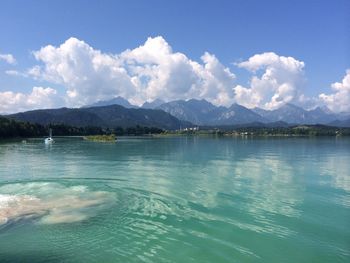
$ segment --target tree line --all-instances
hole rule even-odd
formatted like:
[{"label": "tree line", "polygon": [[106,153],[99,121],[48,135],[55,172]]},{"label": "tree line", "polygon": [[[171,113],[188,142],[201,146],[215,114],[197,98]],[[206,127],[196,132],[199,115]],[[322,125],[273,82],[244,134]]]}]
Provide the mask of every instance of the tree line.
[{"label": "tree line", "polygon": [[38,137],[47,136],[50,128],[53,130],[53,136],[75,136],[98,135],[108,134],[123,135],[137,135],[154,134],[158,134],[163,132],[163,130],[155,127],[144,127],[138,125],[134,127],[130,127],[126,128],[118,127],[112,129],[92,126],[78,127],[71,126],[63,124],[54,124],[42,125],[35,123],[24,122],[18,121],[0,116],[0,138],[14,138],[19,137],[23,138],[28,137]]},{"label": "tree line", "polygon": [[263,136],[269,135],[276,136],[280,135],[303,136],[335,136],[339,135],[348,136],[350,135],[350,128],[341,128],[329,126],[321,125],[304,125],[306,126],[284,127],[268,127],[270,128],[263,127],[241,128],[236,129],[235,132],[242,134],[256,135]]}]

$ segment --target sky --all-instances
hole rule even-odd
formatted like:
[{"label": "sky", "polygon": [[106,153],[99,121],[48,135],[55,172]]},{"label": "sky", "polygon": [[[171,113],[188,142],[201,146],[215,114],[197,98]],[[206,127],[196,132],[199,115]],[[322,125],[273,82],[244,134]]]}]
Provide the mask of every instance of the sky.
[{"label": "sky", "polygon": [[293,1],[275,0],[173,0],[79,1],[1,0],[0,5],[0,113],[9,113],[41,108],[68,107],[77,107],[121,96],[138,105],[158,98],[167,101],[179,99],[206,99],[214,104],[227,106],[238,103],[249,108],[258,107],[271,110],[290,102],[308,109],[318,106],[326,106],[335,112],[350,112],[350,0],[297,0]]}]

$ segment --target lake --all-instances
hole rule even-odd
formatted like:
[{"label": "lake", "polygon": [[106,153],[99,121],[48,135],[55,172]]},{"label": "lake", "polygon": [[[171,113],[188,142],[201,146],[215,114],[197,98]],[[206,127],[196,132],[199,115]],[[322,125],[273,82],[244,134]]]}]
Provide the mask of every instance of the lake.
[{"label": "lake", "polygon": [[26,142],[0,142],[0,262],[270,262],[350,262],[350,138],[240,138],[184,137],[145,138],[121,137],[115,144],[90,142],[77,138],[56,138],[56,144],[45,146],[42,139],[31,139]]}]

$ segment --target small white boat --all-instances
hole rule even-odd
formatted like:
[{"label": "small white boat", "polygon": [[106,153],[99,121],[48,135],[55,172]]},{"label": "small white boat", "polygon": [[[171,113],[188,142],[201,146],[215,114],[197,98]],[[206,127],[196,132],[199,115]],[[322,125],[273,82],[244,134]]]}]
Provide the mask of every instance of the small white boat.
[{"label": "small white boat", "polygon": [[49,137],[47,138],[45,138],[45,144],[50,144],[54,143],[54,141],[52,137],[52,130],[50,127],[49,133]]}]

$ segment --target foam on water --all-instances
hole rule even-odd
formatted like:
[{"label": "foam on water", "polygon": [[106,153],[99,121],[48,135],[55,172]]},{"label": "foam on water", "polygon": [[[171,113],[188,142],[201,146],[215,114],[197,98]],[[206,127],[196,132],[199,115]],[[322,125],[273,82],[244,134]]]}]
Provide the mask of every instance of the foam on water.
[{"label": "foam on water", "polygon": [[96,215],[100,211],[112,205],[116,200],[115,194],[105,191],[94,191],[85,186],[66,186],[56,183],[41,183],[36,182],[32,183],[21,183],[11,184],[0,187],[0,225],[19,220],[24,219],[34,218],[38,219],[38,223],[48,224],[67,223],[82,221]]}]

